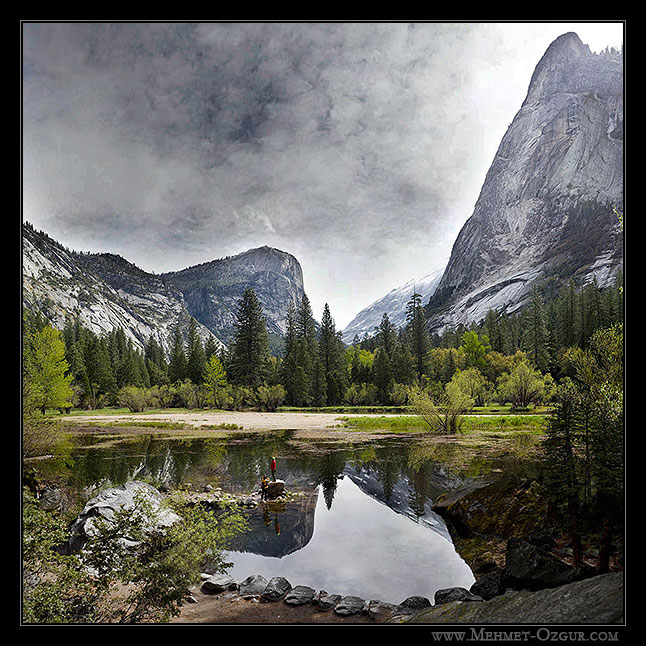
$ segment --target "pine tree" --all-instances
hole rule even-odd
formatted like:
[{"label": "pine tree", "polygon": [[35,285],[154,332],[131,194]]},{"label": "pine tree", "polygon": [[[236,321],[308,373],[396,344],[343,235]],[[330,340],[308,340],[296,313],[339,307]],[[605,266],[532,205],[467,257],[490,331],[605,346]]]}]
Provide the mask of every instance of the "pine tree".
[{"label": "pine tree", "polygon": [[548,372],[550,365],[549,336],[547,323],[547,319],[541,295],[536,285],[532,292],[531,303],[526,315],[526,327],[522,347],[527,353],[537,369],[542,372]]},{"label": "pine tree", "polygon": [[391,322],[386,312],[384,312],[380,323],[377,329],[377,342],[379,346],[384,349],[390,359],[392,359],[396,343],[397,343],[397,332],[395,327]]},{"label": "pine tree", "polygon": [[218,343],[213,335],[209,335],[204,346],[204,350],[205,360],[207,361],[214,355],[218,355]]},{"label": "pine tree", "polygon": [[319,336],[318,349],[319,360],[322,366],[325,382],[326,404],[338,404],[342,401],[347,385],[343,344],[335,328],[335,324],[330,312],[327,302],[324,307]]},{"label": "pine tree", "polygon": [[376,351],[375,357],[372,368],[373,376],[373,382],[377,388],[377,393],[380,403],[385,405],[389,403],[390,399],[390,392],[394,383],[390,357],[384,347],[379,347]]},{"label": "pine tree", "polygon": [[168,370],[168,375],[170,383],[175,383],[180,382],[186,379],[188,375],[187,359],[185,354],[183,338],[181,332],[179,323],[178,321],[173,333],[173,341]]},{"label": "pine tree", "polygon": [[194,384],[199,385],[203,383],[205,374],[206,358],[202,343],[197,330],[197,321],[192,316],[189,320],[189,325],[187,341],[188,352],[187,361],[187,373],[188,377]]},{"label": "pine tree", "polygon": [[237,314],[236,329],[231,347],[231,357],[230,370],[231,380],[235,383],[251,387],[257,387],[265,381],[266,362],[269,355],[269,345],[266,325],[261,306],[253,289],[248,287],[238,303]]},{"label": "pine tree", "polygon": [[411,297],[407,305],[406,312],[407,325],[406,330],[408,344],[415,361],[415,367],[418,379],[421,379],[422,375],[426,373],[428,368],[428,362],[427,353],[430,348],[430,341],[423,308],[421,304],[421,295],[415,292]]},{"label": "pine tree", "polygon": [[212,354],[207,361],[205,369],[205,384],[209,387],[213,394],[214,406],[218,408],[219,396],[219,391],[227,385],[227,379],[226,372],[217,354]]}]

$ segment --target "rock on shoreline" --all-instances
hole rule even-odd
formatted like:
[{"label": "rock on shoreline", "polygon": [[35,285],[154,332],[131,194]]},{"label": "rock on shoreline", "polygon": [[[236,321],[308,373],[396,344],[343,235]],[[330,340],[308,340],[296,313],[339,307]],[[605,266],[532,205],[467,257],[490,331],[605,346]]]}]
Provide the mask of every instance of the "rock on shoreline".
[{"label": "rock on shoreline", "polygon": [[261,575],[252,575],[239,583],[227,575],[203,575],[202,592],[206,594],[226,594],[230,601],[241,599],[272,603],[284,603],[291,606],[314,606],[318,612],[332,612],[340,616],[362,614],[379,623],[449,623],[480,624],[503,623],[517,624],[534,623],[620,623],[623,619],[623,571],[594,577],[543,590],[509,590],[487,601],[463,588],[452,588],[436,591],[433,604],[428,598],[417,596],[409,597],[397,605],[377,600],[365,600],[358,596],[333,594],[303,585],[292,586],[284,577],[274,577],[268,581]]}]

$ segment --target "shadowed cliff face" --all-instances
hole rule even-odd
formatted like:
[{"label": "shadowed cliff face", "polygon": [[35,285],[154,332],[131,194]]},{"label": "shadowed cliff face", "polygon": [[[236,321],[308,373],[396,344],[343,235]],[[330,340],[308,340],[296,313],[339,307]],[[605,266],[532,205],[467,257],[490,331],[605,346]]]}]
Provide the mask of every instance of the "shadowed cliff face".
[{"label": "shadowed cliff face", "polygon": [[447,324],[467,323],[481,319],[489,309],[513,311],[523,305],[533,284],[549,276],[565,283],[570,277],[580,284],[595,277],[601,286],[609,284],[622,262],[622,237],[613,208],[623,211],[623,63],[619,56],[592,54],[575,33],[567,33],[555,40],[536,67],[524,103],[507,130],[488,172],[472,216],[464,225],[455,243],[445,272],[427,308],[431,328],[437,330]]},{"label": "shadowed cliff face", "polygon": [[295,257],[279,250],[265,246],[256,249],[252,249],[232,257],[198,265],[176,272],[162,275],[182,293],[188,310],[197,320],[222,338],[228,344],[235,328],[237,304],[247,287],[253,288],[262,306],[269,332],[283,334],[286,330],[286,314],[290,303],[297,306],[304,293],[302,269]]}]

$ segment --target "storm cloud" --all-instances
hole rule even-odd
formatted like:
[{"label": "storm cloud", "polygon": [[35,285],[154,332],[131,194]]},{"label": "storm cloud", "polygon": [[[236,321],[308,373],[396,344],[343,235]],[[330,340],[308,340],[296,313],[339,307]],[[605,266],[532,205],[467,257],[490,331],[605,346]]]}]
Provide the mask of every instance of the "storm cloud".
[{"label": "storm cloud", "polygon": [[[468,217],[500,138],[522,102],[533,67],[553,38],[567,30],[555,25],[505,25],[473,23],[249,23],[23,23],[23,217],[69,247],[80,250],[113,251],[151,272],[175,270],[265,244],[293,253],[301,262],[317,316],[326,300],[343,325],[361,308],[403,282],[444,262],[460,226]],[[523,64],[513,61],[523,51]]]}]

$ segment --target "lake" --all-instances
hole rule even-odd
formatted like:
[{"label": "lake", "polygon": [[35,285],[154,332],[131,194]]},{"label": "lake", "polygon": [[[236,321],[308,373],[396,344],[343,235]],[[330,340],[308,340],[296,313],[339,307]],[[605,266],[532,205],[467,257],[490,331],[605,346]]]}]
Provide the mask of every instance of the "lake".
[{"label": "lake", "polygon": [[462,469],[449,468],[423,440],[412,436],[392,437],[352,442],[300,439],[296,431],[279,431],[253,434],[238,433],[219,439],[170,439],[152,434],[133,437],[78,436],[67,460],[39,463],[39,470],[57,472],[83,502],[101,489],[139,478],[158,486],[189,486],[197,492],[209,486],[233,493],[257,492],[262,474],[268,473],[271,456],[277,457],[277,477],[285,481],[291,499],[284,501],[269,501],[244,511],[250,530],[238,537],[227,553],[233,578],[241,580],[252,574],[286,577],[292,585],[305,585],[332,593],[381,600],[396,604],[411,596],[425,596],[432,601],[437,590],[449,587],[470,587],[475,579],[469,567],[455,550],[444,520],[432,511],[432,504],[440,494],[464,485],[478,474],[471,463]]}]

